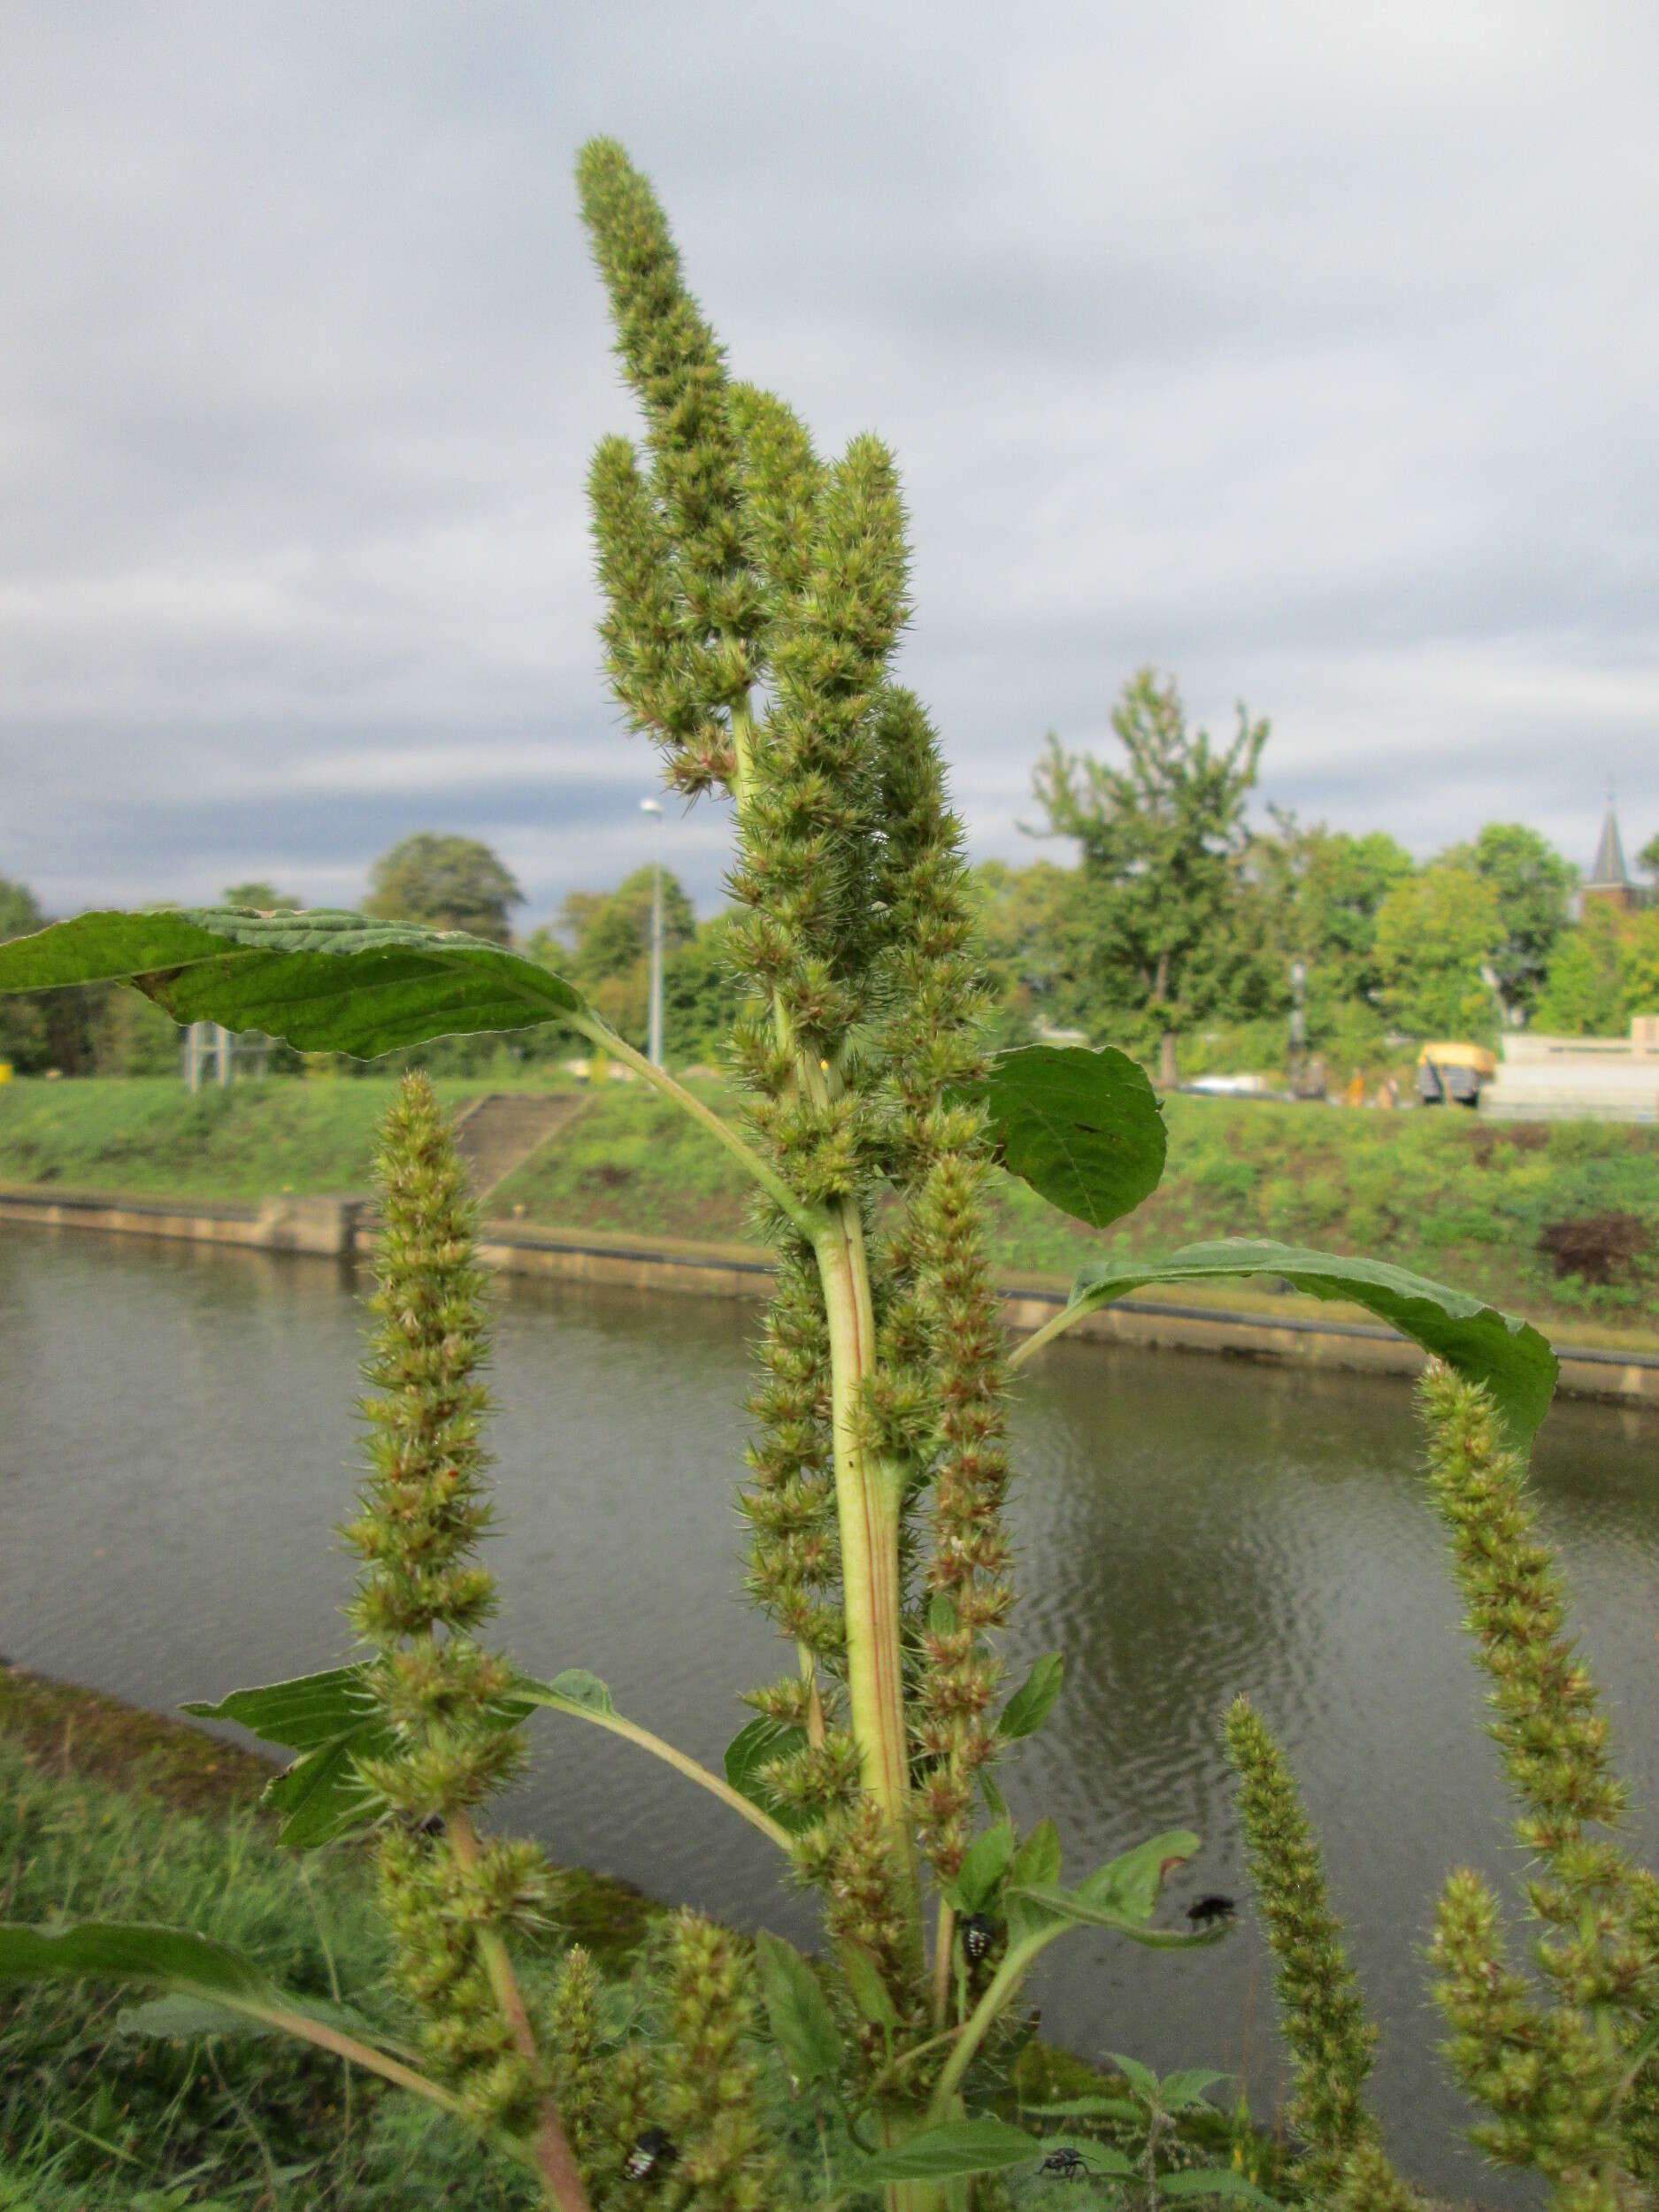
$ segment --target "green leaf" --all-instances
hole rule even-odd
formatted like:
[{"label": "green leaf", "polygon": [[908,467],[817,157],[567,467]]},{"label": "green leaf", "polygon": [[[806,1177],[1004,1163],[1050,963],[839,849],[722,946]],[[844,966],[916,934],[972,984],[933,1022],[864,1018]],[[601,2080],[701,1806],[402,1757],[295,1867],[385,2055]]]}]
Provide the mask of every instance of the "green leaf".
[{"label": "green leaf", "polygon": [[617,1711],[607,1685],[589,1671],[574,1668],[565,1670],[546,1684],[534,1684],[537,1702],[557,1708],[560,1706],[580,1712],[612,1716]]},{"label": "green leaf", "polygon": [[302,1752],[326,1744],[377,1715],[373,1699],[365,1684],[366,1667],[360,1663],[308,1675],[272,1685],[234,1691],[216,1703],[196,1701],[185,1703],[180,1709],[196,1717],[237,1723],[265,1741]]},{"label": "green leaf", "polygon": [[271,2035],[277,2032],[271,2023],[233,2011],[207,1999],[176,1993],[150,2001],[141,2006],[121,2008],[115,2023],[117,2035],[181,2039],[209,2033],[227,2034],[242,2038]]},{"label": "green leaf", "polygon": [[754,1939],[757,1968],[773,2035],[791,2074],[801,2083],[835,2078],[843,2062],[842,2039],[820,1986],[808,1962],[787,1941],[762,1930]]},{"label": "green leaf", "polygon": [[1160,2099],[1167,2111],[1174,2113],[1202,2101],[1205,2090],[1227,2078],[1224,2073],[1202,2069],[1185,2069],[1176,2070],[1163,2078],[1159,2088]]},{"label": "green leaf", "polygon": [[1171,2075],[1164,2075],[1156,2090],[1167,2113],[1182,2113],[1192,2104],[1203,2104],[1203,2092],[1229,2078],[1203,2066],[1181,2066]]},{"label": "green leaf", "polygon": [[814,1826],[818,1816],[810,1808],[786,1801],[766,1781],[763,1771],[772,1762],[790,1756],[807,1747],[806,1731],[760,1715],[743,1727],[728,1745],[723,1760],[726,1780],[736,1790],[793,1835]]},{"label": "green leaf", "polygon": [[1062,1847],[1055,1822],[1046,1817],[1032,1831],[1020,1846],[1009,1870],[1010,1884],[1053,1884],[1058,1880],[1063,1863]]},{"label": "green leaf", "polygon": [[1006,1705],[998,1722],[998,1733],[1008,1741],[1021,1739],[1033,1733],[1046,1719],[1063,1687],[1064,1667],[1064,1655],[1056,1651],[1036,1660],[1025,1683]]},{"label": "green leaf", "polygon": [[1517,1445],[1525,1450],[1549,1406],[1558,1371],[1557,1358],[1538,1329],[1463,1293],[1384,1263],[1290,1247],[1270,1240],[1239,1238],[1188,1246],[1164,1259],[1124,1259],[1087,1263],[1079,1271],[1062,1322],[1069,1322],[1148,1285],[1234,1279],[1262,1274],[1280,1279],[1317,1299],[1357,1302],[1471,1380],[1486,1384]]},{"label": "green leaf", "polygon": [[336,1840],[379,1819],[386,1809],[386,1800],[364,1781],[357,1763],[357,1757],[387,1757],[396,1750],[396,1740],[390,1728],[376,1719],[306,1754],[265,1786],[265,1800],[285,1816],[277,1841],[288,1849],[311,1849]]},{"label": "green leaf", "polygon": [[1200,1849],[1202,1839],[1193,1832],[1177,1831],[1158,1834],[1103,1865],[1078,1886],[1077,1897],[1087,1904],[1108,1907],[1138,1920],[1150,1917],[1164,1879],[1172,1867],[1186,1863]]},{"label": "green leaf", "polygon": [[1141,2108],[1129,2099],[1093,2096],[1036,2105],[1025,2105],[1021,2108],[1036,2119],[1106,2118],[1120,2121],[1137,2121],[1142,2117]]},{"label": "green leaf", "polygon": [[341,1051],[366,1058],[441,1036],[515,1030],[587,1012],[581,995],[564,979],[503,947],[460,933],[329,910],[263,917],[234,910],[182,910],[146,913],[92,912],[0,946],[0,994],[117,979],[130,982],[180,1023],[204,1019],[280,1038],[301,1049]]},{"label": "green leaf", "polygon": [[944,1886],[944,1895],[959,1912],[970,1915],[978,1913],[997,1886],[1014,1856],[1015,1837],[1012,1823],[1004,1817],[976,1837],[964,1854],[955,1879]]},{"label": "green leaf", "polygon": [[987,1807],[993,1817],[999,1819],[1008,1815],[1007,1801],[993,1777],[989,1764],[979,1769],[979,1786]]},{"label": "green leaf", "polygon": [[[1146,1947],[1170,1949],[1197,1947],[1221,1940],[1228,1932],[1225,1927],[1192,1934],[1151,1929],[1141,1916],[1112,1906],[1094,1903],[1078,1893],[1047,1885],[1025,1884],[1009,1891],[1010,1899],[1025,1904],[1054,1919],[1100,1928],[1124,1935]],[[1010,1939],[1016,1925],[1010,1912]]]},{"label": "green leaf", "polygon": [[1157,2176],[1160,2194],[1174,2198],[1225,2197],[1267,2208],[1267,2212],[1283,2212],[1279,2203],[1235,2170],[1225,2168],[1190,2169]]},{"label": "green leaf", "polygon": [[841,1963],[855,2006],[864,2018],[888,2032],[898,2028],[898,2014],[872,1955],[862,1945],[846,1938],[839,1947]]},{"label": "green leaf", "polygon": [[1158,2102],[1160,2084],[1154,2070],[1137,2059],[1112,2052],[1109,2056],[1138,2096],[1147,2103]]},{"label": "green leaf", "polygon": [[139,1924],[89,1922],[61,1928],[0,1923],[0,1979],[27,1981],[53,1980],[85,1976],[180,1988],[209,1998],[268,2001],[276,1993],[263,1970],[245,1954],[191,1932]]},{"label": "green leaf", "polygon": [[910,2137],[905,2142],[862,2160],[855,2171],[861,2184],[939,2180],[1006,2169],[1042,2156],[1044,2146],[1022,2131],[993,2116],[950,2122]]},{"label": "green leaf", "polygon": [[1161,1108],[1145,1071],[1112,1047],[1094,1050],[1036,1045],[1007,1051],[994,1059],[987,1077],[964,1092],[987,1104],[991,1139],[1002,1164],[1053,1204],[1095,1228],[1104,1228],[1134,1210],[1156,1189],[1165,1164],[1166,1135]]}]

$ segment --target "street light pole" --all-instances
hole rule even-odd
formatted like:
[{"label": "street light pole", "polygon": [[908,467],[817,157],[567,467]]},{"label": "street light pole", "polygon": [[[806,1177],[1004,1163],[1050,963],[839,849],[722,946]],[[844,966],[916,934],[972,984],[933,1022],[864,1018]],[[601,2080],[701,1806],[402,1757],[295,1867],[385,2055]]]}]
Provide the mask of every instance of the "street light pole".
[{"label": "street light pole", "polygon": [[641,801],[641,810],[655,818],[654,864],[648,1056],[654,1067],[664,1066],[663,1045],[663,875],[661,840],[664,810],[660,801],[651,796]]}]

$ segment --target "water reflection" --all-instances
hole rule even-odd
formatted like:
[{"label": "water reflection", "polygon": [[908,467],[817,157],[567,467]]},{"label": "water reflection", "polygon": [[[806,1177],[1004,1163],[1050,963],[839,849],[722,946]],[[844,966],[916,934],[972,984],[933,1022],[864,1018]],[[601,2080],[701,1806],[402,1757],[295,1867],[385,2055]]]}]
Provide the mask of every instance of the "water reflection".
[{"label": "water reflection", "polygon": [[[1393,1382],[1280,1372],[1199,1356],[1056,1346],[1025,1385],[1017,1417],[1020,1587],[1011,1665],[1063,1646],[1069,1687],[1008,1781],[1017,1810],[1056,1814],[1076,1873],[1158,1827],[1193,1825],[1207,1840],[1187,1888],[1246,1889],[1218,1732],[1231,1698],[1245,1690],[1288,1747],[1318,1828],[1370,2001],[1386,2025],[1378,2093],[1401,2158],[1421,2179],[1494,2200],[1525,2201],[1453,2148],[1458,2110],[1433,2061],[1421,1952],[1441,1878],[1454,1863],[1512,1873],[1505,1802],[1432,1519],[1421,1493],[1409,1396]],[[349,1564],[333,1535],[353,1487],[358,1318],[349,1277],[323,1263],[24,1231],[0,1241],[0,1650],[157,1708],[342,1657]],[[735,1594],[745,1344],[754,1310],[518,1283],[503,1286],[494,1355],[503,1637],[541,1673],[580,1663],[605,1677],[622,1708],[713,1762],[744,1716],[735,1694],[777,1671],[779,1646]],[[1552,1415],[1538,1452],[1539,1486],[1651,1848],[1659,1762],[1651,1724],[1659,1550],[1652,1417],[1569,1403]],[[768,1847],[657,1765],[595,1731],[547,1718],[542,1758],[513,1807],[554,1848],[739,1920],[811,1936],[810,1909],[778,1887]],[[1081,2048],[1243,2069],[1258,2100],[1277,2094],[1269,1966],[1248,1924],[1225,1946],[1172,1961],[1083,1935],[1051,1952],[1036,1993],[1049,2030]]]}]

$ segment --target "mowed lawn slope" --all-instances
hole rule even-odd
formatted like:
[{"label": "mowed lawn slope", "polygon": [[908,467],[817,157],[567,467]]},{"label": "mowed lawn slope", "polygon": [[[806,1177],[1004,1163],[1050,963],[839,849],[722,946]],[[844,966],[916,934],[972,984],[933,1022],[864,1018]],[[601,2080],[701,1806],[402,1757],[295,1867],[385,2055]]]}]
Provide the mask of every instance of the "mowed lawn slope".
[{"label": "mowed lawn slope", "polygon": [[[1177,1096],[1167,1103],[1171,1156],[1163,1187],[1128,1224],[1096,1235],[1056,1214],[1019,1184],[1001,1183],[995,1223],[1003,1271],[1068,1275],[1082,1256],[1164,1250],[1202,1237],[1255,1234],[1383,1256],[1556,1325],[1601,1334],[1652,1332],[1659,1294],[1659,1131],[1617,1125],[1486,1125],[1460,1111],[1392,1113]],[[391,1095],[391,1077],[274,1079],[188,1096],[172,1081],[15,1082],[0,1089],[0,1181],[250,1200],[283,1188],[334,1192],[367,1189],[376,1123]],[[753,1236],[744,1179],[719,1147],[673,1108],[634,1084],[589,1095],[579,1118],[491,1195],[489,1213],[549,1225],[727,1242]],[[451,1110],[497,1085],[458,1079],[439,1087]],[[702,1094],[726,1111],[736,1101],[717,1083],[702,1083]]]}]

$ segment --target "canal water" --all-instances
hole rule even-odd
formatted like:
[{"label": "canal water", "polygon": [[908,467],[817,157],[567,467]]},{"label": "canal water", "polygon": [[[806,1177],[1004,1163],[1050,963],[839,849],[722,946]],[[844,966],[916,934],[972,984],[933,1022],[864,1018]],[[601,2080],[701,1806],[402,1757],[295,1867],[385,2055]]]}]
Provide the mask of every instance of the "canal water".
[{"label": "canal water", "polygon": [[[1062,1344],[1027,1371],[1015,1417],[1020,1479],[1012,1506],[1022,1597],[1011,1640],[1012,1678],[1040,1652],[1064,1649],[1068,1685],[1052,1719],[1004,1776],[1017,1813],[1056,1816],[1073,1878],[1156,1829],[1188,1825],[1206,1839],[1171,1904],[1209,1889],[1248,1895],[1220,1732],[1232,1697],[1247,1691],[1288,1748],[1319,1832],[1369,2002],[1385,2030],[1375,2093],[1399,2161],[1420,2182],[1494,2203],[1532,2201],[1459,2147],[1460,2104],[1440,2072],[1422,1954],[1440,1878],[1455,1863],[1514,1877],[1506,1801],[1434,1522],[1425,1499],[1409,1392],[1392,1380],[1284,1372],[1199,1356]],[[0,1236],[0,1651],[155,1709],[340,1661],[350,1567],[334,1534],[353,1495],[360,1314],[353,1277],[329,1263],[24,1230]],[[540,1675],[580,1663],[606,1678],[619,1708],[713,1764],[745,1716],[737,1694],[786,1667],[788,1656],[739,1594],[733,1489],[741,1463],[749,1307],[503,1282],[493,1371],[503,1641]],[[1538,1490],[1637,1804],[1632,1833],[1651,1857],[1659,1843],[1659,1731],[1653,1726],[1659,1613],[1659,1425],[1652,1415],[1568,1402],[1551,1414],[1535,1455]],[[766,1843],[656,1762],[576,1722],[541,1717],[535,1769],[510,1810],[559,1857],[624,1875],[653,1893],[811,1941],[811,1909],[780,1885]],[[1225,1945],[1173,1958],[1080,1932],[1051,1950],[1032,1987],[1047,2032],[1091,2057],[1112,2051],[1243,2074],[1258,2110],[1283,2099],[1269,1959],[1248,1917]]]}]

